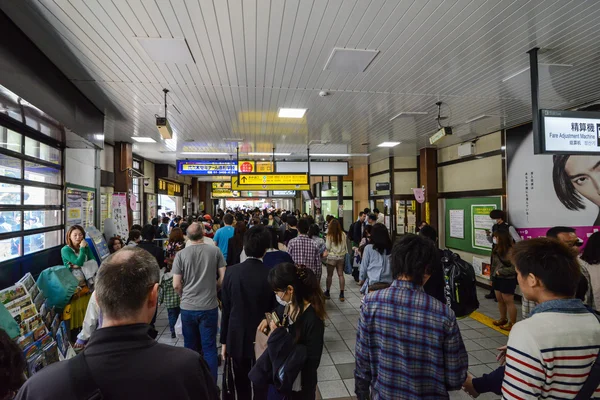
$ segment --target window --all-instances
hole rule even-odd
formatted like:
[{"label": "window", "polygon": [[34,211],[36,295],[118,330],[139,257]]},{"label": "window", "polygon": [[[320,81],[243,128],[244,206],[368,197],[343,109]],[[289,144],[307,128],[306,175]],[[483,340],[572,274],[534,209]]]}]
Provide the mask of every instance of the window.
[{"label": "window", "polygon": [[50,139],[46,140],[41,136],[36,140],[28,135],[15,132],[0,124],[0,263],[4,261],[60,245],[63,241],[64,231],[63,225],[64,217],[62,209],[63,197],[62,151]]},{"label": "window", "polygon": [[136,195],[136,206],[132,213],[133,224],[138,224],[142,225],[141,210],[141,200],[142,196],[141,187],[142,179],[139,179],[140,176],[143,176],[142,171],[142,162],[137,160],[133,160],[133,169],[139,174],[134,174],[132,188],[132,192],[135,197]]}]

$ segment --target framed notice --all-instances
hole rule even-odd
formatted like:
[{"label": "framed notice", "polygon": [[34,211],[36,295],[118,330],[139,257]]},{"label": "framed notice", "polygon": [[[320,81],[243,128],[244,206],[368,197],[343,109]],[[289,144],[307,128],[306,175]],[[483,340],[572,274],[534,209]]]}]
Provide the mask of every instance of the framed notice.
[{"label": "framed notice", "polygon": [[85,228],[94,225],[94,220],[95,206],[94,204],[95,192],[94,188],[87,187],[66,183],[66,223],[67,229],[74,225],[79,225]]},{"label": "framed notice", "polygon": [[464,239],[464,209],[456,209],[454,210],[449,210],[450,218],[450,237],[455,238]]},{"label": "framed notice", "polygon": [[473,229],[472,236],[472,247],[483,250],[492,250],[492,244],[488,238],[488,232],[491,232],[492,226],[494,225],[494,221],[489,216],[490,212],[497,208],[496,206],[487,204],[483,204],[479,205],[471,205],[472,225]]}]

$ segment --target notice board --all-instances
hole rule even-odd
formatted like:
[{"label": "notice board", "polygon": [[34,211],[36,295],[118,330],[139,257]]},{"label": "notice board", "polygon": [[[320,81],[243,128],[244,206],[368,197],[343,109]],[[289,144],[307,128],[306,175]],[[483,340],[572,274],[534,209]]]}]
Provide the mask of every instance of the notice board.
[{"label": "notice board", "polygon": [[[461,250],[467,252],[489,256],[491,253],[491,246],[485,236],[485,229],[490,229],[494,222],[489,217],[489,212],[494,209],[502,209],[502,199],[498,196],[490,197],[465,198],[453,199],[446,199],[445,212],[445,244],[448,248]],[[457,216],[457,210],[462,210],[464,217],[464,225],[463,238],[455,237],[451,237],[451,211]]]}]

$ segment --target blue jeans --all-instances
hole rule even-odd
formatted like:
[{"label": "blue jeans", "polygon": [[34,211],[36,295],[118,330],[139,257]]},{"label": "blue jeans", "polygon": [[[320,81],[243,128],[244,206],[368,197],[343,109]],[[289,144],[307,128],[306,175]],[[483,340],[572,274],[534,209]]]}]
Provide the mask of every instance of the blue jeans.
[{"label": "blue jeans", "polygon": [[175,332],[175,325],[179,316],[180,312],[180,307],[176,307],[172,308],[167,309],[170,332],[173,333]]},{"label": "blue jeans", "polygon": [[218,324],[218,307],[211,310],[199,311],[187,310],[181,309],[182,330],[184,337],[184,344],[185,348],[191,349],[200,353],[208,365],[215,382],[217,382],[218,366],[216,337]]}]

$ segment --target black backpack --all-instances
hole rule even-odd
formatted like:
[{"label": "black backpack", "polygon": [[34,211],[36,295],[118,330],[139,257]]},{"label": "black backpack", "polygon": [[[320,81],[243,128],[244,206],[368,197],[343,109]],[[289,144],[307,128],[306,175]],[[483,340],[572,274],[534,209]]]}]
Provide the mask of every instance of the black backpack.
[{"label": "black backpack", "polygon": [[467,316],[479,308],[479,302],[477,298],[475,272],[473,266],[467,262],[461,259],[459,255],[447,249],[443,251],[442,263],[445,276],[445,293],[447,304],[454,312],[457,318],[463,317]]}]

